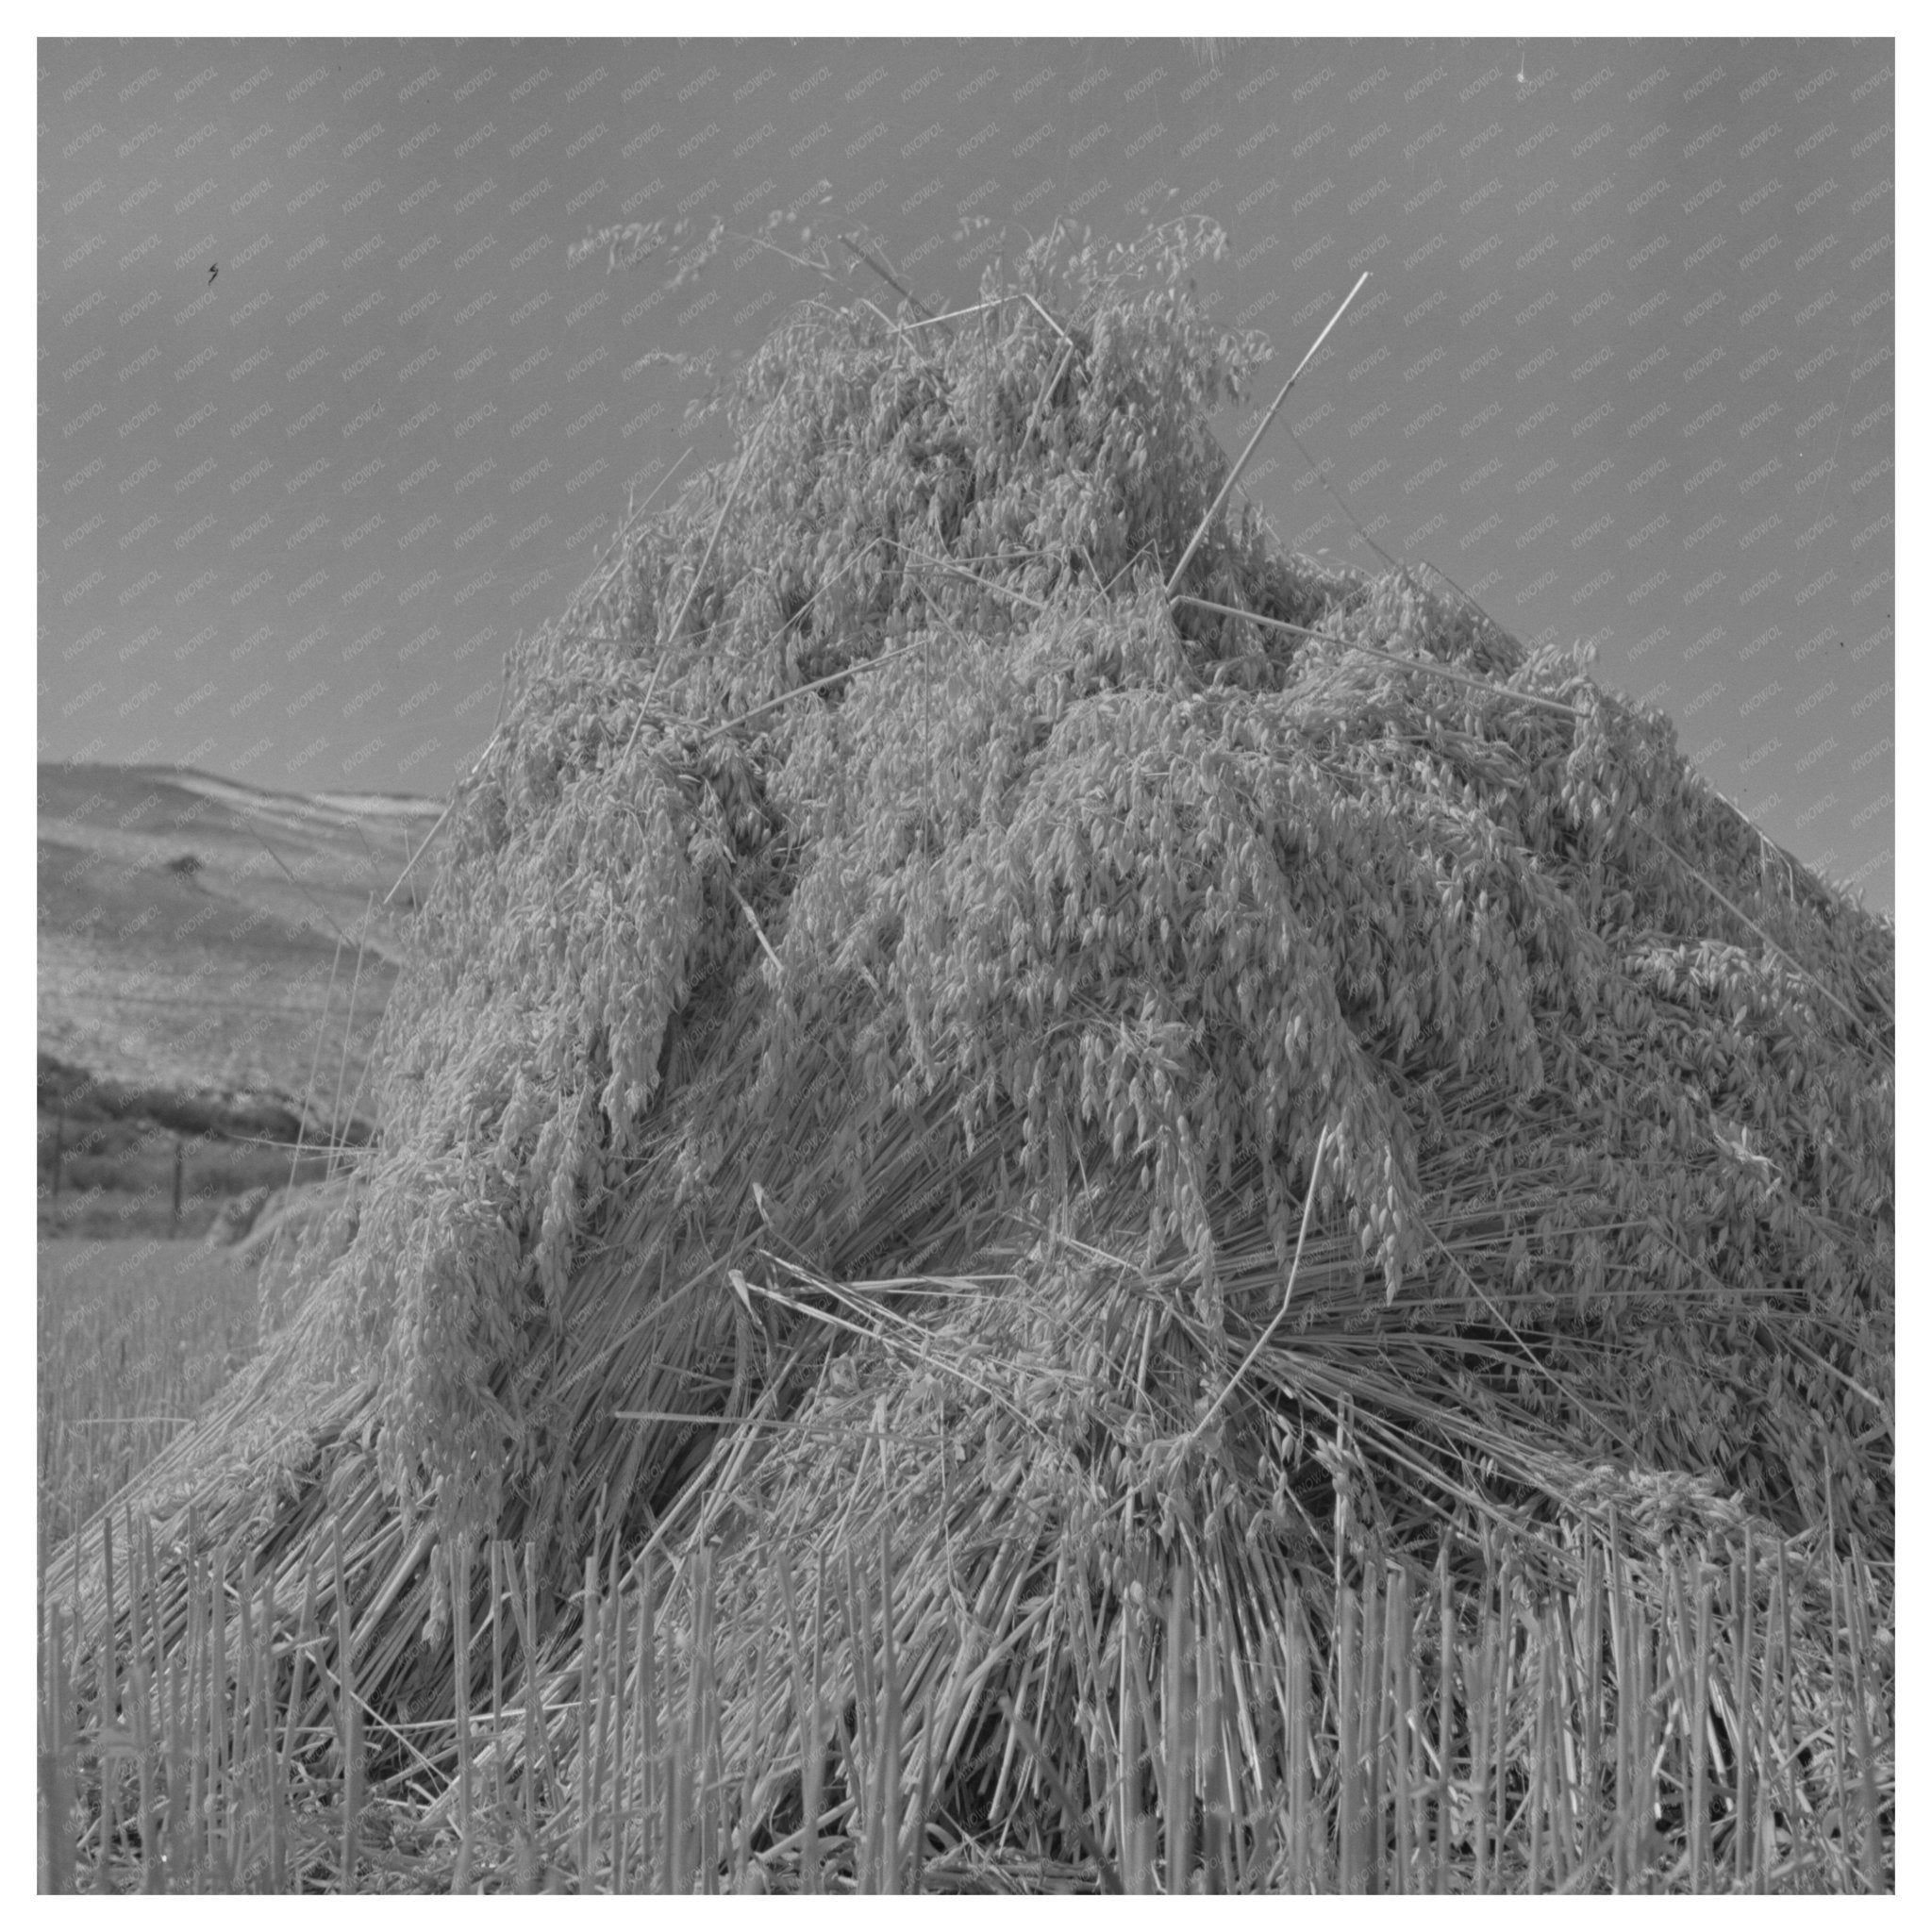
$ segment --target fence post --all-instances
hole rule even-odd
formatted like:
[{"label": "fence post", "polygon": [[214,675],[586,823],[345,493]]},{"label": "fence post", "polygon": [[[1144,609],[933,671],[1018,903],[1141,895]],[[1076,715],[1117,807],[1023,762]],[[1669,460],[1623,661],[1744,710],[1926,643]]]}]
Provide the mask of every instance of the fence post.
[{"label": "fence post", "polygon": [[183,1143],[178,1134],[175,1137],[173,1176],[173,1233],[178,1236],[182,1199],[183,1159]]},{"label": "fence post", "polygon": [[63,1101],[57,1112],[57,1140],[54,1154],[52,1187],[52,1201],[58,1205],[61,1187],[64,1148],[64,1132],[65,1117]]}]

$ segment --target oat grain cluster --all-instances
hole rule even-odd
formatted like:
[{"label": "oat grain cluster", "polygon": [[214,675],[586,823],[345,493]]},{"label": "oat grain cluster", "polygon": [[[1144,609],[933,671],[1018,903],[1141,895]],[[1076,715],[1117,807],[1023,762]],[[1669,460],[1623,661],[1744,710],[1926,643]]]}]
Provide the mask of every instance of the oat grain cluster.
[{"label": "oat grain cluster", "polygon": [[[1259,1653],[1288,1588],[1509,1542],[1534,1590],[1558,1589],[1591,1549],[1658,1562],[1687,1536],[1717,1560],[1747,1522],[1802,1564],[1852,1539],[1890,1556],[1894,1117],[1892,930],[1771,845],[1689,767],[1668,722],[1601,687],[1578,654],[1523,645],[1422,560],[1370,573],[1283,554],[1236,494],[1170,593],[1166,582],[1228,474],[1209,412],[1244,396],[1266,344],[1216,326],[1190,280],[1220,238],[1190,223],[1111,251],[1058,227],[958,317],[809,303],[774,331],[726,401],[735,453],[628,530],[608,572],[514,657],[500,729],[455,796],[437,882],[386,1022],[383,1143],[339,1218],[299,1251],[289,1325],[256,1377],[156,1477],[291,1566],[329,1519],[363,1526],[364,1695],[447,1710],[450,1673],[416,1639],[442,1628],[457,1536],[530,1542],[557,1601],[543,1668],[584,1669],[570,1596],[588,1557],[668,1565],[664,1615],[690,1617],[693,1553],[722,1601],[787,1565],[891,1551],[905,1779],[980,1820],[1064,1822],[1009,1717],[1060,1766],[1091,1761],[1094,1687],[1119,1681],[1125,1629],[1218,1632],[1225,1710],[1273,1710]],[[803,1744],[749,1649],[711,1687],[763,1816],[796,1816]],[[1226,1757],[1248,1814],[1279,1798],[1263,1714]],[[861,1695],[871,1662],[857,1638],[824,1660],[840,1694]],[[1181,1686],[1156,1671],[1144,1717],[1158,1731]]]}]

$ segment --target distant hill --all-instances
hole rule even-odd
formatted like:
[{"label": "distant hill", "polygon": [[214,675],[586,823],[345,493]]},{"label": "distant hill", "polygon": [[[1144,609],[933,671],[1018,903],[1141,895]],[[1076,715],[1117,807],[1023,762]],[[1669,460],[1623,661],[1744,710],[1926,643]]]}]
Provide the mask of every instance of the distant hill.
[{"label": "distant hill", "polygon": [[[405,952],[408,913],[431,878],[432,849],[386,909],[381,904],[439,819],[441,801],[380,794],[286,794],[177,767],[43,764],[39,768],[37,883],[39,1095],[42,1226],[186,1231],[210,1221],[225,1196],[289,1178],[291,1145],[364,1144],[371,1135],[375,1030]],[[175,1142],[184,1139],[185,1212],[174,1215]],[[52,1200],[57,1147],[63,1201]]]}]

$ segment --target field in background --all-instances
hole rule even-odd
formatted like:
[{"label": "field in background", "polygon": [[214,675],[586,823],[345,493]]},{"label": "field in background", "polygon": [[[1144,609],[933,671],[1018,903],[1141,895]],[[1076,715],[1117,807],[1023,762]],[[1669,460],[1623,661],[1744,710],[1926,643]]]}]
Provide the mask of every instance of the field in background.
[{"label": "field in background", "polygon": [[222,1250],[151,1238],[142,1240],[42,1240],[37,1253],[37,1467],[42,1536],[48,1548],[58,1544],[154,1458],[164,1445],[254,1353],[258,1339],[257,1288],[253,1271]]},{"label": "field in background", "polygon": [[[323,1177],[330,1146],[365,1144],[373,1132],[375,1033],[408,945],[404,922],[433,875],[433,851],[388,899],[436,821],[441,805],[425,799],[275,793],[177,768],[42,765],[38,782],[38,1191],[42,1234],[119,1237],[204,1233],[226,1199],[257,1188]],[[311,1151],[298,1169],[292,1162],[296,1141]]]}]

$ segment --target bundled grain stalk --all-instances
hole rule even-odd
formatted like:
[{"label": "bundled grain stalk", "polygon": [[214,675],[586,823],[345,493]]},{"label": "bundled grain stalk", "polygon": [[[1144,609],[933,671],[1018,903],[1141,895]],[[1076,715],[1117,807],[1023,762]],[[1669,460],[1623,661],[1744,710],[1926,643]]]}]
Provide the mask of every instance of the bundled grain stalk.
[{"label": "bundled grain stalk", "polygon": [[[1690,771],[1667,721],[1603,691],[1574,654],[1520,645],[1434,572],[1364,573],[1278,554],[1248,508],[1204,518],[1229,477],[1208,412],[1241,396],[1264,345],[1211,325],[1186,277],[1219,234],[1179,224],[1119,250],[1053,233],[956,322],[807,306],[751,361],[728,404],[738,452],[627,535],[618,568],[517,656],[499,732],[454,798],[437,880],[386,1020],[384,1139],[327,1236],[300,1251],[297,1315],[253,1379],[157,1475],[293,1580],[328,1525],[351,1523],[358,1684],[375,1707],[453,1708],[442,1619],[458,1532],[534,1543],[546,1591],[530,1636],[558,1698],[580,1680],[584,1562],[669,1565],[659,1614],[689,1642],[695,1551],[721,1603],[891,1550],[891,1605],[833,1607],[824,1710],[851,1724],[891,1630],[898,1808],[1085,1856],[1068,1801],[1131,1877],[1141,1806],[1182,1832],[1185,1785],[1251,1850],[1293,1787],[1283,1633],[1328,1644],[1336,1597],[1391,1562],[1461,1585],[1485,1537],[1541,1590],[1579,1587],[1592,1549],[1665,1569],[1684,1536],[1713,1555],[1753,1524],[1802,1569],[1851,1536],[1889,1554],[1892,1182],[1891,932],[1766,843]],[[724,1763],[745,1761],[747,1830],[796,1834],[814,1770],[790,1672],[732,1642],[708,1665]],[[689,1692],[680,1665],[654,1686],[667,1722]]]}]

